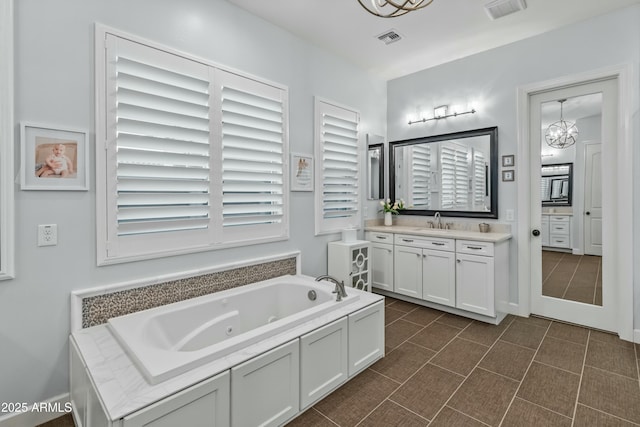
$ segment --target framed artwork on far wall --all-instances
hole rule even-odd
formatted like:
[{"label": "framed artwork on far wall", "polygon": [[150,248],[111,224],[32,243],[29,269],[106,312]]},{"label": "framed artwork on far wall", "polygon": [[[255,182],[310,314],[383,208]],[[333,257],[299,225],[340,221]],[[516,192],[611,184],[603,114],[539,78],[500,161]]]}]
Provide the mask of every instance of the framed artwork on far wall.
[{"label": "framed artwork on far wall", "polygon": [[313,156],[311,156],[291,153],[291,160],[290,172],[291,184],[291,191],[305,191],[309,192],[313,191],[314,185]]},{"label": "framed artwork on far wall", "polygon": [[502,158],[502,166],[505,167],[514,167],[515,165],[515,155],[503,155]]},{"label": "framed artwork on far wall", "polygon": [[89,190],[89,176],[88,133],[82,130],[62,129],[21,122],[21,190],[51,190],[84,191]]},{"label": "framed artwork on far wall", "polygon": [[508,182],[515,181],[515,171],[513,170],[503,170],[502,173],[502,181],[504,182]]}]

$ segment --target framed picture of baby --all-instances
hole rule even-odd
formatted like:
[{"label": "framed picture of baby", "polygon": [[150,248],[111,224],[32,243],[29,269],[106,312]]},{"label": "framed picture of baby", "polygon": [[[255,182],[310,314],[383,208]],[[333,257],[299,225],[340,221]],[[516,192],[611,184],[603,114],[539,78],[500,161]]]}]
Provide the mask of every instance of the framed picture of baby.
[{"label": "framed picture of baby", "polygon": [[89,189],[88,160],[88,133],[84,131],[59,129],[25,123],[21,123],[21,190],[58,190],[85,191]]}]

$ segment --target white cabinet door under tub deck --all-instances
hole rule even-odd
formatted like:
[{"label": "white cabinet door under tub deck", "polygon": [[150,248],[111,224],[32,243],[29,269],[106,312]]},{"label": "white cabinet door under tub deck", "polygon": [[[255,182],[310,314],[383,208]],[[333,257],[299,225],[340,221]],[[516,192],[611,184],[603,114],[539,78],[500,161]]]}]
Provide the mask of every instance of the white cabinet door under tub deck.
[{"label": "white cabinet door under tub deck", "polygon": [[178,426],[201,427],[225,427],[230,425],[229,401],[230,395],[230,379],[229,370],[225,372],[195,385],[124,418],[123,427],[173,427]]},{"label": "white cabinet door under tub deck", "polygon": [[349,326],[348,324],[349,341],[348,345],[349,377],[351,377],[367,367],[377,360],[383,357],[385,353],[384,320],[384,299],[349,315],[348,318]]},{"label": "white cabinet door under tub deck", "polygon": [[300,409],[303,410],[314,403],[347,380],[348,376],[348,321],[345,317],[300,337]]},{"label": "white cabinet door under tub deck", "polygon": [[262,426],[279,426],[299,412],[299,366],[300,355],[298,338],[230,369],[231,371],[231,421],[233,427]]}]

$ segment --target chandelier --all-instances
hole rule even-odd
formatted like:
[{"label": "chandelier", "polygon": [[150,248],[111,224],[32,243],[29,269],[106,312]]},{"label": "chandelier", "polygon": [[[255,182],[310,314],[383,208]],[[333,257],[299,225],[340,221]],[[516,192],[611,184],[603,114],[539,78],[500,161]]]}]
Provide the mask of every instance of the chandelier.
[{"label": "chandelier", "polygon": [[565,121],[563,118],[563,103],[567,100],[565,99],[557,100],[560,104],[560,120],[553,123],[547,128],[545,135],[546,142],[550,147],[561,149],[567,148],[575,144],[579,133],[575,123]]},{"label": "chandelier", "polygon": [[411,11],[414,11],[426,7],[434,1],[432,0],[358,0],[361,6],[373,15],[385,18],[389,18],[401,16]]}]

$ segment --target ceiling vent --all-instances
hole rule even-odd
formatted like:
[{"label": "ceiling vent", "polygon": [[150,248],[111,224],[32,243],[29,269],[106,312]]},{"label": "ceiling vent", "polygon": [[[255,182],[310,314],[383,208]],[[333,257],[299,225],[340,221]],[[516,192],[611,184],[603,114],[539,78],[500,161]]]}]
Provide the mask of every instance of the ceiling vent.
[{"label": "ceiling vent", "polygon": [[401,40],[402,36],[395,30],[391,29],[377,36],[377,40],[378,39],[382,41],[387,45]]},{"label": "ceiling vent", "polygon": [[525,0],[495,0],[488,3],[484,6],[487,14],[492,20],[494,20],[519,11],[526,9],[527,6]]}]

